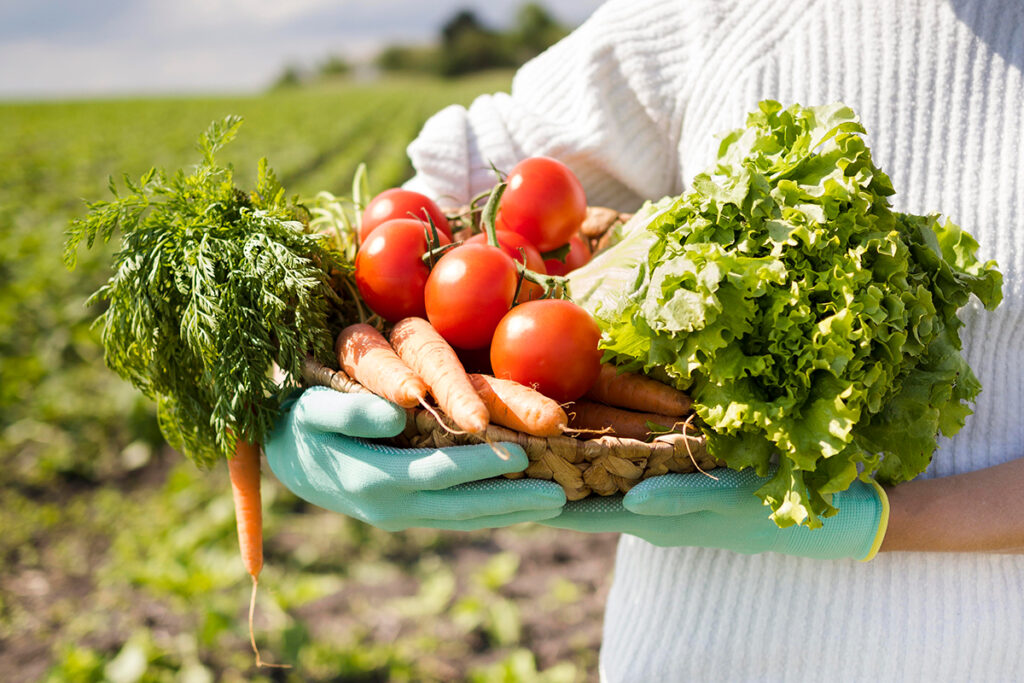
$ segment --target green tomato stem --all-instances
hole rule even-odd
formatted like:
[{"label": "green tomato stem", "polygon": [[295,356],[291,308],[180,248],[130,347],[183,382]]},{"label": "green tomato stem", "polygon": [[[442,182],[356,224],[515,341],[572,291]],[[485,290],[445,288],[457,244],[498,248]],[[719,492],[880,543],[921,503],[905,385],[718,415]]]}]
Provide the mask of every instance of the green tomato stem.
[{"label": "green tomato stem", "polygon": [[462,244],[462,242],[449,243],[449,244],[434,246],[426,251],[421,257],[421,259],[428,267],[432,269],[437,259],[449,250]]},{"label": "green tomato stem", "polygon": [[502,182],[496,185],[491,192],[485,205],[482,213],[481,220],[483,229],[487,236],[487,240],[490,245],[496,247],[500,247],[496,234],[496,219],[501,197],[506,189],[506,183]]},{"label": "green tomato stem", "polygon": [[527,268],[524,264],[517,261],[516,266],[522,280],[526,280],[538,284],[543,289],[543,296],[540,298],[557,298],[569,300],[568,289],[568,278],[553,275],[541,274]]}]

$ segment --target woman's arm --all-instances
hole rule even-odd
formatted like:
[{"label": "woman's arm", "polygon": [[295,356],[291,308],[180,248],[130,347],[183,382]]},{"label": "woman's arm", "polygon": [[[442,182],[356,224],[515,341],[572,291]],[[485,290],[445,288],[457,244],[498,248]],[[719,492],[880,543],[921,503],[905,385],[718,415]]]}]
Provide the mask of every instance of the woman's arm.
[{"label": "woman's arm", "polygon": [[887,489],[890,505],[890,522],[880,551],[923,551],[1024,553],[1024,457],[1003,464],[963,474],[934,479],[915,480]]}]

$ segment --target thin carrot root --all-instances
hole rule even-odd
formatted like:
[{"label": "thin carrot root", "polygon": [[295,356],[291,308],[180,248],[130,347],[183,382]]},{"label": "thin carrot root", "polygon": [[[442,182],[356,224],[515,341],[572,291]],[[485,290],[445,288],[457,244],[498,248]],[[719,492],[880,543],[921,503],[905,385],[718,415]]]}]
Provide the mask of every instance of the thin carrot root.
[{"label": "thin carrot root", "polygon": [[258,584],[258,580],[256,576],[252,576],[252,591],[250,601],[248,619],[248,623],[251,646],[255,656],[257,668],[265,667],[272,668],[291,668],[291,665],[266,662],[262,660],[259,650],[256,643],[254,632],[254,620],[255,602]]},{"label": "thin carrot root", "polygon": [[[690,444],[689,438],[685,438],[684,443],[688,455],[695,468],[704,475],[718,482],[718,477],[711,474],[702,468],[694,456]],[[696,414],[692,413],[683,423],[683,434],[686,435]]]},{"label": "thin carrot root", "polygon": [[566,434],[577,435],[614,435],[611,427],[606,427],[598,429],[575,428],[571,427],[567,427],[562,431]]},{"label": "thin carrot root", "polygon": [[614,365],[603,363],[598,379],[588,391],[585,397],[604,404],[636,411],[672,416],[683,416],[691,410],[692,402],[687,394],[654,379],[635,373],[620,373]]},{"label": "thin carrot root", "polygon": [[426,384],[441,410],[452,419],[459,428],[474,434],[479,434],[485,431],[491,417],[483,401],[477,394],[454,350],[425,319],[410,316],[398,322],[391,331],[390,342],[400,357]]},{"label": "thin carrot root", "polygon": [[557,402],[530,388],[511,380],[496,378],[490,375],[470,374],[469,378],[488,410],[491,422],[525,433],[546,438],[562,434],[566,427],[568,419],[565,412]]},{"label": "thin carrot root", "polygon": [[651,430],[649,424],[663,426],[673,430],[681,424],[675,416],[626,410],[589,401],[577,401],[569,412],[569,426],[574,429],[583,430],[607,430],[612,436],[645,440],[664,432]]},{"label": "thin carrot root", "polygon": [[249,609],[249,633],[257,667],[267,666],[288,668],[288,665],[271,664],[263,662],[256,644],[253,621],[258,578],[263,566],[262,537],[262,513],[260,487],[260,447],[254,444],[239,440],[236,444],[235,456],[227,460],[236,514],[236,524],[241,556],[247,573],[251,576],[253,586]]},{"label": "thin carrot root", "polygon": [[488,445],[491,449],[501,460],[508,461],[511,456],[508,451],[501,446],[501,444],[490,440],[485,433],[480,437],[484,443]]},{"label": "thin carrot root", "polygon": [[431,414],[442,429],[450,434],[461,436],[470,434],[469,432],[452,428],[448,424],[443,415],[442,415],[425,400],[424,400],[419,403],[425,410]]},{"label": "thin carrot root", "polygon": [[458,436],[467,436],[475,438],[488,445],[495,454],[503,460],[507,460],[511,457],[507,450],[503,448],[498,444],[490,440],[487,436],[486,431],[482,433],[472,433],[452,428],[448,423],[447,419],[431,406],[424,401],[421,406],[433,417],[435,422],[445,431],[450,434]]},{"label": "thin carrot root", "polygon": [[368,389],[404,408],[411,408],[422,402],[427,393],[427,387],[423,380],[402,360],[384,337],[376,328],[364,323],[347,326],[340,332],[336,341],[335,348],[339,363],[346,373]]}]

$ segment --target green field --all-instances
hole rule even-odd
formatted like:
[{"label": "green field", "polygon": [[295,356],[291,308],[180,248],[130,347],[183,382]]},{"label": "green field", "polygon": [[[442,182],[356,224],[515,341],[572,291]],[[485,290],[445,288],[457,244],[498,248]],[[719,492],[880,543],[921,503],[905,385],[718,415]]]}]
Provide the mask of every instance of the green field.
[{"label": "green field", "polygon": [[163,445],[151,404],[105,368],[86,299],[107,277],[111,247],[80,252],[78,269],[68,273],[60,262],[67,221],[85,212],[83,200],[106,199],[109,176],[138,176],[152,166],[175,169],[195,162],[195,138],[212,121],[234,113],[246,119],[238,138],[223,152],[244,188],[253,179],[258,158],[265,155],[290,193],[308,197],[323,189],[345,195],[357,164],[367,162],[372,191],[399,183],[411,173],[404,149],[429,115],[451,103],[467,104],[478,93],[508,89],[507,73],[449,82],[417,80],[327,86],[242,97],[174,98],[0,105],[0,372],[0,668],[6,681],[147,681],[280,680],[313,681],[458,680],[589,680],[595,677],[602,603],[615,541],[604,534],[585,538],[534,526],[465,535],[422,530],[391,534],[309,507],[265,477],[266,561],[257,608],[256,634],[266,659],[291,664],[292,669],[253,669],[245,619],[250,587],[238,554],[226,472],[202,472]]}]

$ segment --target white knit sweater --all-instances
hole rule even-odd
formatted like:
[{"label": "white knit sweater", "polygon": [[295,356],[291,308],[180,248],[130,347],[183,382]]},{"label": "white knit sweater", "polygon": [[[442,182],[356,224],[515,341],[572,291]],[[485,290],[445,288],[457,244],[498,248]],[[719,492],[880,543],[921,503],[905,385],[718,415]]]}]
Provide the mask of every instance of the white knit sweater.
[{"label": "white knit sweater", "polygon": [[[892,177],[896,210],[945,213],[980,240],[980,257],[996,259],[1005,278],[1004,301],[994,313],[971,304],[961,313],[965,355],[985,387],[966,426],[953,440],[943,439],[926,476],[944,476],[974,470],[1024,456],[1024,10],[1021,0],[811,0],[655,1],[611,0],[572,35],[519,70],[510,94],[479,97],[468,110],[451,106],[432,118],[408,150],[418,174],[409,184],[427,193],[463,201],[494,182],[488,165],[507,169],[525,155],[548,154],[565,160],[581,177],[591,203],[633,210],[642,200],[685,191],[691,178],[715,159],[717,133],[743,125],[746,114],[764,97],[810,105],[843,100],[861,116],[876,163]],[[869,563],[816,561],[769,554],[748,556],[703,549],[663,549],[626,535],[621,540],[605,621],[601,660],[603,676],[609,681],[828,680],[1024,680],[1024,555],[884,553]]]}]

